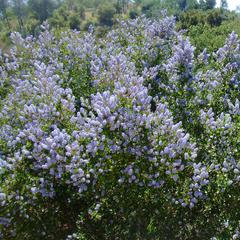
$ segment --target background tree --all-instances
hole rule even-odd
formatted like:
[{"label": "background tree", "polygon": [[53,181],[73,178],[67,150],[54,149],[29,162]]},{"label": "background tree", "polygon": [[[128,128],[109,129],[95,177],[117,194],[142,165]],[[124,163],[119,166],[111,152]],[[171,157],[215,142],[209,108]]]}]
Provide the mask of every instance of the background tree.
[{"label": "background tree", "polygon": [[7,12],[7,8],[9,3],[8,0],[0,0],[0,15],[6,22],[9,30],[11,28],[10,25]]},{"label": "background tree", "polygon": [[207,19],[208,24],[213,27],[214,26],[220,26],[223,20],[223,16],[224,17],[219,9],[214,9],[216,10],[213,10],[208,14]]},{"label": "background tree", "polygon": [[131,9],[129,12],[129,17],[132,19],[134,19],[139,15],[137,9]]},{"label": "background tree", "polygon": [[187,0],[180,0],[178,1],[180,10],[184,11],[185,9],[186,11],[187,5]]},{"label": "background tree", "polygon": [[23,19],[26,14],[25,12],[26,8],[25,9],[25,4],[24,0],[12,0],[13,4],[13,10],[16,16],[17,16],[19,28],[22,33],[24,26],[24,24]]},{"label": "background tree", "polygon": [[84,20],[86,16],[85,15],[85,10],[84,6],[81,5],[79,9],[79,14],[81,19]]},{"label": "background tree", "polygon": [[115,12],[116,14],[116,9],[111,4],[107,4],[103,6],[100,6],[99,10],[98,8],[98,20],[100,25],[112,26],[113,24],[113,19]]},{"label": "background tree", "polygon": [[220,7],[222,9],[226,9],[224,10],[228,9],[228,5],[227,0],[221,0]]},{"label": "background tree", "polygon": [[206,0],[206,8],[209,9],[213,9],[214,8],[216,4],[216,0]]},{"label": "background tree", "polygon": [[30,9],[40,21],[41,22],[45,21],[52,13],[57,6],[57,2],[52,0],[29,0],[28,4]]},{"label": "background tree", "polygon": [[71,15],[69,19],[69,23],[70,29],[77,30],[79,31],[80,29],[80,20],[78,15],[76,14],[72,14],[74,15]]},{"label": "background tree", "polygon": [[195,9],[199,8],[199,4],[197,0],[187,0],[187,9],[190,10],[188,9],[192,10],[190,9]]},{"label": "background tree", "polygon": [[237,15],[238,14],[240,14],[240,6],[239,4],[236,8]]},{"label": "background tree", "polygon": [[136,5],[139,6],[142,2],[142,0],[135,0]]},{"label": "background tree", "polygon": [[174,14],[179,11],[179,5],[177,1],[173,0],[165,0],[161,1],[161,7],[162,9],[166,9],[168,10],[170,14]]},{"label": "background tree", "polygon": [[214,8],[216,4],[216,0],[200,0],[199,3],[199,7],[204,10],[212,9]]},{"label": "background tree", "polygon": [[154,5],[155,5],[153,1],[147,1],[149,2],[144,2],[142,5],[141,10],[142,14],[144,14],[149,17],[150,16],[152,16]]}]

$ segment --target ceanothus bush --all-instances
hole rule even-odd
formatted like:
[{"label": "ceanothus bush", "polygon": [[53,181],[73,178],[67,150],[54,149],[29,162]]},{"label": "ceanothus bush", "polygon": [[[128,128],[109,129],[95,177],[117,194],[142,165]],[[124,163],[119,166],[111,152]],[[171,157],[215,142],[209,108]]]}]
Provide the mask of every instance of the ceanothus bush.
[{"label": "ceanothus bush", "polygon": [[239,189],[240,177],[240,109],[239,105],[240,57],[240,42],[236,34],[232,33],[226,41],[225,45],[216,52],[208,53],[206,48],[199,56],[195,54],[189,38],[185,38],[182,33],[175,30],[175,21],[173,17],[167,17],[163,12],[163,18],[159,20],[150,20],[144,17],[121,22],[103,38],[97,38],[92,28],[86,33],[71,31],[60,33],[50,30],[48,24],[42,25],[43,31],[37,38],[30,36],[24,39],[17,33],[12,34],[13,47],[9,53],[0,53],[0,117],[0,230],[3,239],[236,239],[239,235],[240,213],[238,209],[240,201]]}]

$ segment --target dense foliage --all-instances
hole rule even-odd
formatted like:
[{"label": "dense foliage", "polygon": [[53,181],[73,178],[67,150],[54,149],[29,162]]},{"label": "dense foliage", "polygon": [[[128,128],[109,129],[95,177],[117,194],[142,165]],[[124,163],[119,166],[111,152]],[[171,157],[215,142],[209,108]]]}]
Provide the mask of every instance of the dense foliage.
[{"label": "dense foliage", "polygon": [[186,29],[186,35],[190,37],[190,41],[196,48],[195,53],[201,53],[206,47],[211,52],[216,51],[223,45],[227,36],[234,30],[238,34],[240,34],[240,18],[235,15],[237,14],[227,12],[220,9],[213,10],[207,11],[196,10],[186,11],[180,15],[179,20],[177,24],[179,29]]},{"label": "dense foliage", "polygon": [[236,33],[231,33],[223,46],[215,52],[204,51],[198,55],[194,53],[194,48],[181,32],[176,31],[174,18],[164,16],[158,21],[142,18],[120,22],[118,27],[110,31],[105,38],[97,39],[93,27],[86,33],[71,30],[55,36],[46,24],[42,26],[42,33],[36,38],[30,36],[24,39],[17,32],[11,35],[14,46],[8,54],[0,54],[0,96],[0,228],[3,239],[189,239],[239,239],[240,210],[238,210],[240,202],[239,186],[240,176],[240,111],[239,102],[240,60],[240,43]]}]

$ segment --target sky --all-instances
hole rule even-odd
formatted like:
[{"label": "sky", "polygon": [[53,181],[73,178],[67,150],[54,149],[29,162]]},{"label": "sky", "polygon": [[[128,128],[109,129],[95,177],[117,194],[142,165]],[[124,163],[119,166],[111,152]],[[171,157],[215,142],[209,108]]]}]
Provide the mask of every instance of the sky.
[{"label": "sky", "polygon": [[[240,1],[238,0],[227,0],[228,4],[228,9],[231,10],[235,10],[237,6],[239,6],[240,5]],[[217,0],[217,6],[221,6],[220,5],[221,0]]]}]

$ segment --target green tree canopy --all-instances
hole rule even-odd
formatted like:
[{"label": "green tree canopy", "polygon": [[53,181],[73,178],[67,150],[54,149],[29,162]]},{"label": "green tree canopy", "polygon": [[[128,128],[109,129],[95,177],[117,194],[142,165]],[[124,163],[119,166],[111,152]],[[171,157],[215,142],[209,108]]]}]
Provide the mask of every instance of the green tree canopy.
[{"label": "green tree canopy", "polygon": [[57,6],[57,2],[53,0],[29,0],[28,4],[31,11],[34,12],[35,16],[42,22],[48,18],[52,13],[53,11]]}]

